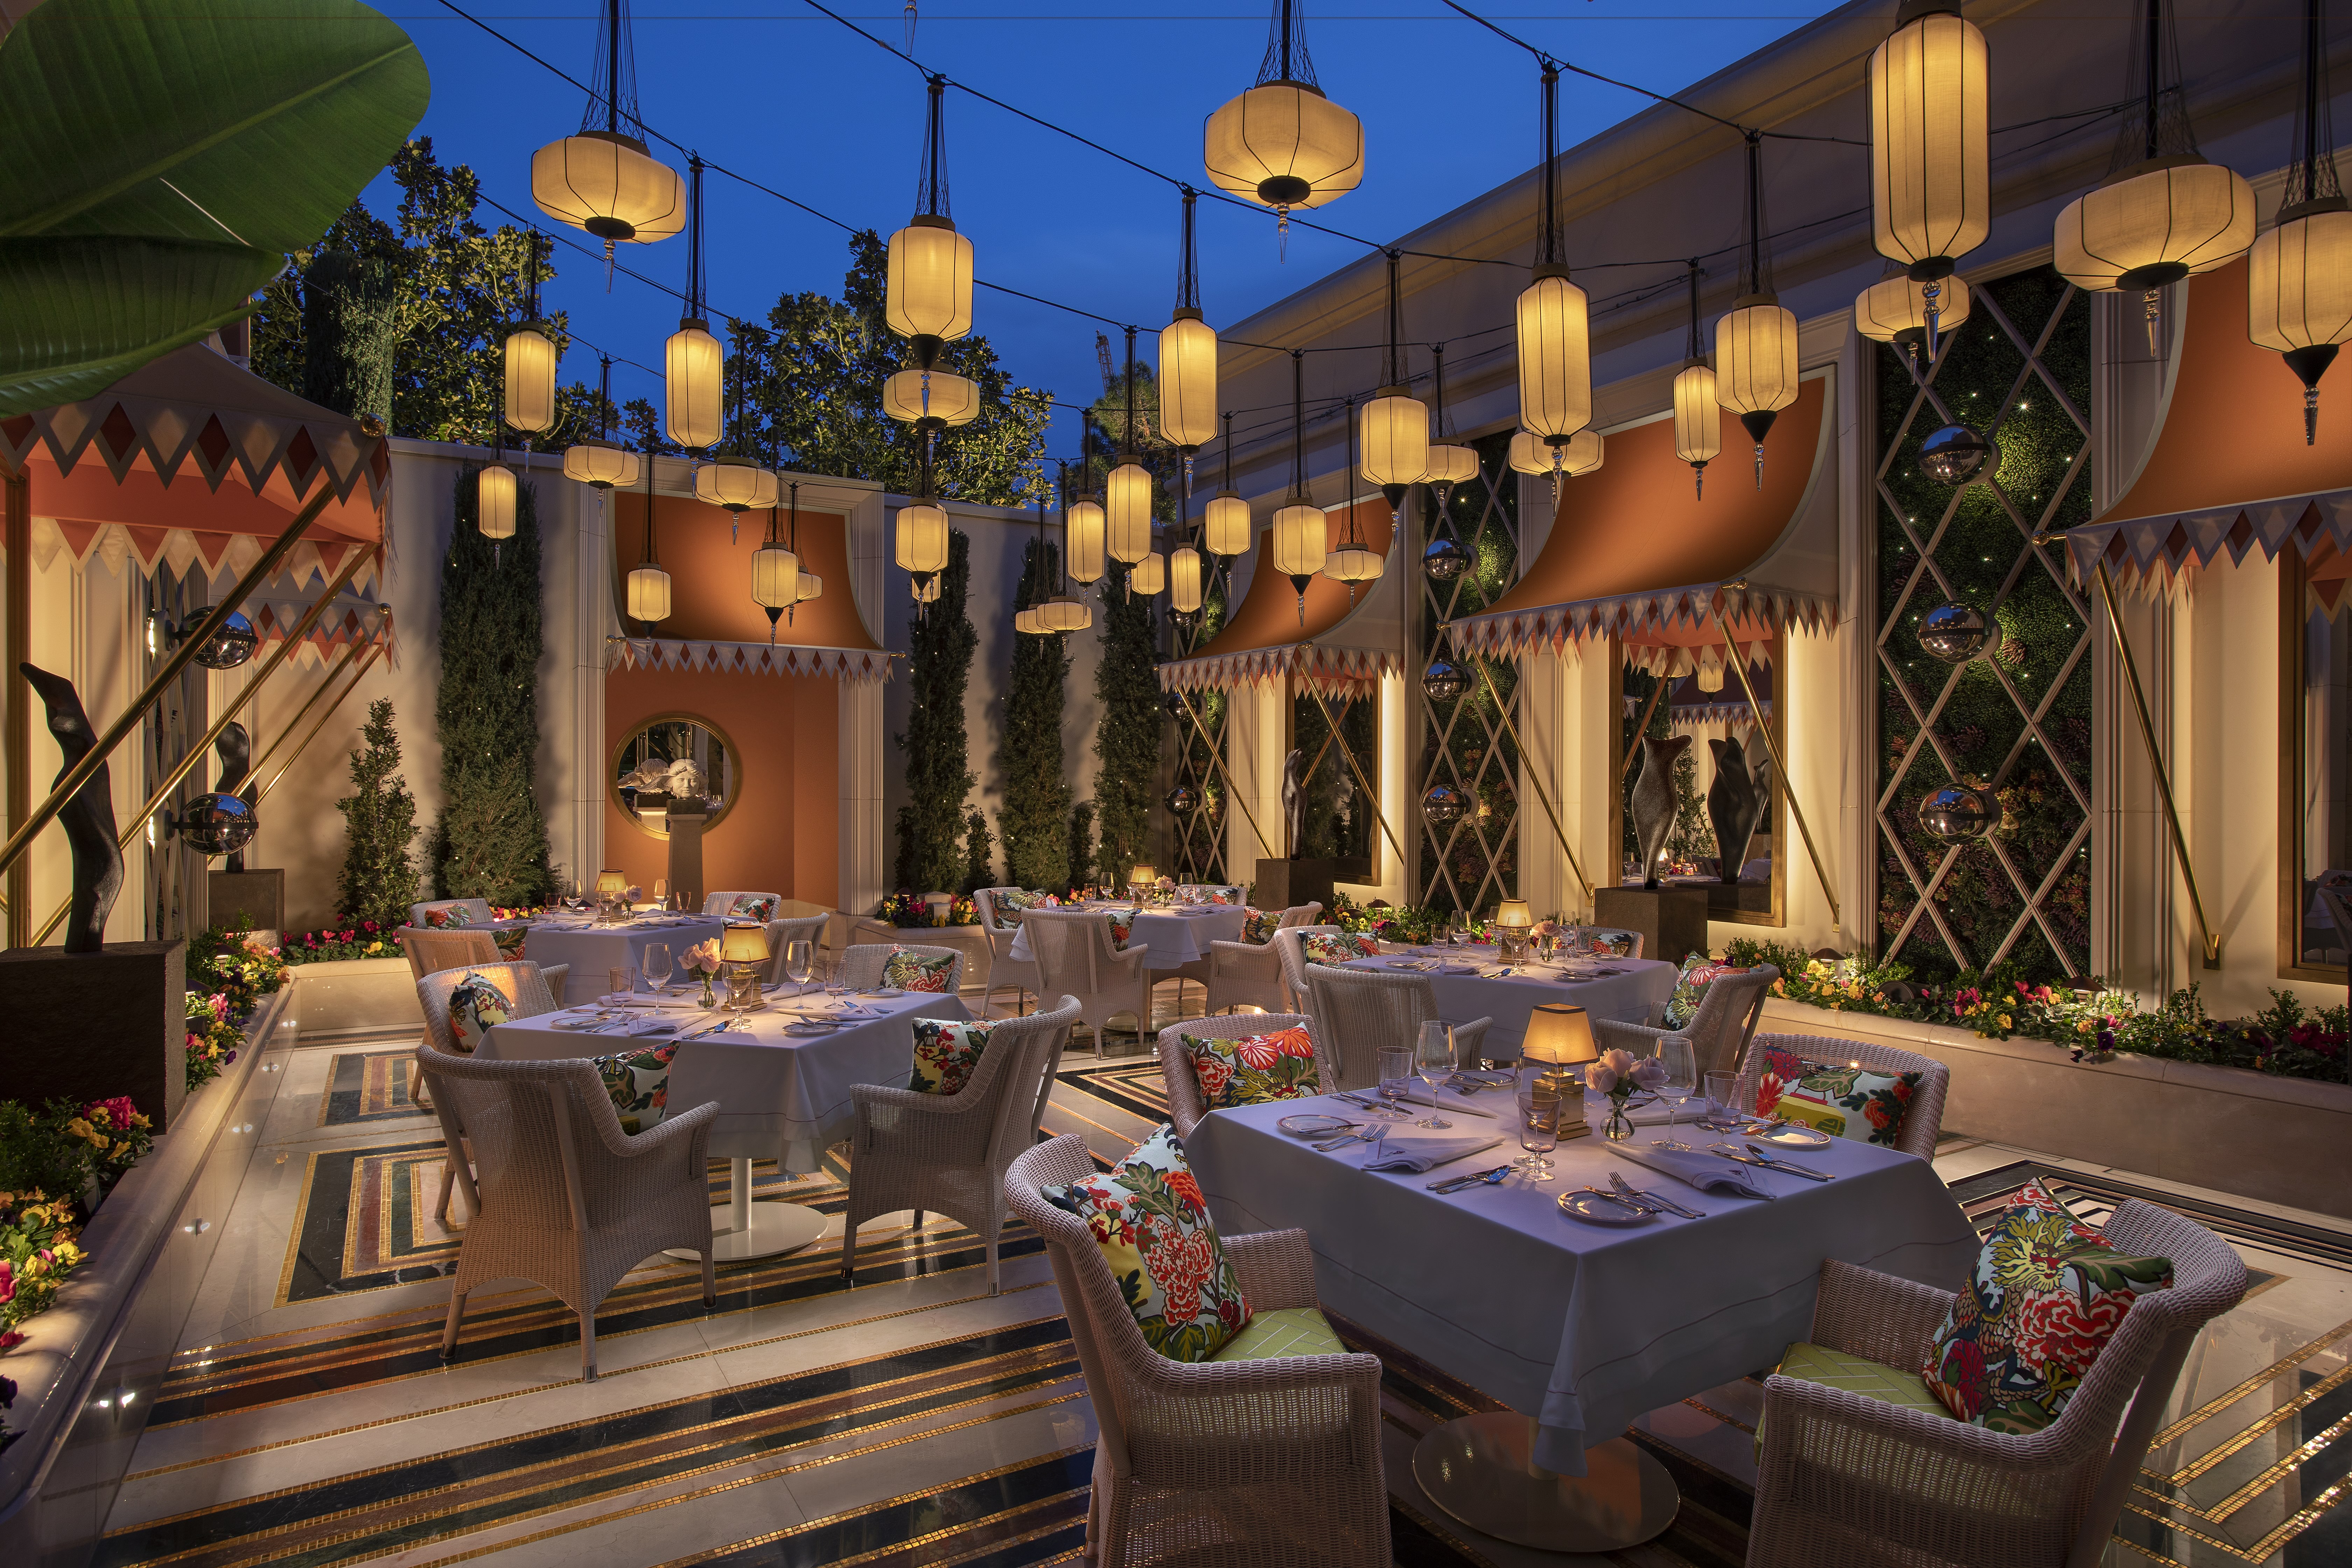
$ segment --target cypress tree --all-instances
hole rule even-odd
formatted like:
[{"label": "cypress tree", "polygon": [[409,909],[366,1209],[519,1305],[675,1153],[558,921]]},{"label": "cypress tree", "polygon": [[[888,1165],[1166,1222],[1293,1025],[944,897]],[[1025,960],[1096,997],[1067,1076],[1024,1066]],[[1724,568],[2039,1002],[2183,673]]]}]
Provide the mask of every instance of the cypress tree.
[{"label": "cypress tree", "polygon": [[1095,805],[1089,801],[1076,803],[1072,808],[1068,824],[1067,862],[1070,868],[1072,887],[1081,880],[1095,859]]},{"label": "cypress tree", "polygon": [[387,927],[404,923],[416,889],[416,875],[409,846],[418,831],[415,822],[416,804],[399,772],[402,755],[388,698],[372,702],[363,731],[364,749],[349,755],[353,793],[335,803],[347,823],[347,852],[339,881],[337,909],[347,921],[373,921]]},{"label": "cypress tree", "polygon": [[555,889],[545,822],[535,797],[536,666],[541,651],[540,546],[533,485],[518,486],[515,535],[496,546],[477,529],[477,472],[469,468],[457,480],[456,523],[441,581],[440,677],[436,718],[443,752],[444,805],[427,850],[436,898],[480,897],[502,907],[551,902]]},{"label": "cypress tree", "polygon": [[1097,674],[1097,695],[1102,710],[1094,749],[1098,761],[1095,804],[1100,837],[1096,863],[1102,876],[1115,885],[1122,884],[1128,868],[1149,857],[1150,814],[1160,764],[1160,710],[1155,673],[1158,661],[1150,602],[1113,587],[1102,595],[1101,657]]},{"label": "cypress tree", "polygon": [[[1015,636],[1000,754],[1004,795],[999,817],[1007,883],[1024,888],[1059,891],[1073,877],[1069,836],[1072,790],[1064,774],[1064,750],[1061,727],[1069,660],[1066,634]],[[1014,609],[1028,609],[1052,595],[1059,583],[1059,551],[1052,542],[1033,541],[1027,545]]]},{"label": "cypress tree", "polygon": [[978,638],[966,613],[969,575],[969,539],[960,531],[950,531],[949,564],[940,574],[940,594],[912,627],[908,662],[909,710],[907,731],[893,739],[902,753],[909,799],[898,815],[896,874],[899,888],[919,893],[960,889],[968,868],[963,842],[965,801],[977,780],[969,767],[963,701]]},{"label": "cypress tree", "polygon": [[973,806],[966,817],[965,869],[958,890],[967,896],[980,888],[996,885],[992,866],[993,837],[989,828],[986,816],[981,808]]}]

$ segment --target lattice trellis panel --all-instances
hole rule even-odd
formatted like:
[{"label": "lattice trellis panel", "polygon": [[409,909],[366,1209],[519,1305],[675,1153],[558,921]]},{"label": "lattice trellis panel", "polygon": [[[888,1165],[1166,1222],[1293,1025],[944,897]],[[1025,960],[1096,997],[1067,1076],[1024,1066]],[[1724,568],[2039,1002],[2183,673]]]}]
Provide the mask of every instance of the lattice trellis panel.
[{"label": "lattice trellis panel", "polygon": [[[1199,806],[1190,814],[1169,813],[1170,857],[1179,881],[1224,882],[1236,879],[1228,875],[1225,828],[1226,786],[1216,767],[1213,752],[1226,746],[1225,727],[1231,706],[1228,695],[1221,691],[1167,694],[1165,704],[1174,734],[1175,754],[1171,788],[1191,788]],[[1174,658],[1188,658],[1209,643],[1223,626],[1229,587],[1222,576],[1204,592],[1202,609],[1188,629],[1170,616]]]},{"label": "lattice trellis panel", "polygon": [[[1979,286],[1969,320],[1948,335],[1923,381],[1896,349],[1878,353],[1878,952],[1932,976],[2011,962],[2032,979],[2080,978],[2089,968],[2092,618],[2082,594],[2066,580],[2063,547],[2032,542],[2091,516],[2090,300],[2046,267]],[[1917,819],[1922,796],[1966,774],[1992,786],[2002,804],[2000,826],[1984,839],[1948,845],[1926,834]],[[1937,426],[1958,421],[1986,433],[2000,453],[1992,479],[1951,489],[1920,474],[1920,442]],[[1954,668],[1928,655],[1916,640],[1919,617],[1947,601],[1970,605],[1990,623],[1984,653]]]},{"label": "lattice trellis panel", "polygon": [[[1520,819],[1517,749],[1506,731],[1499,705],[1516,701],[1518,671],[1513,662],[1486,660],[1491,690],[1466,657],[1457,657],[1442,631],[1445,622],[1485,610],[1516,581],[1521,565],[1517,476],[1507,465],[1508,431],[1468,442],[1480,457],[1479,477],[1454,488],[1444,516],[1439,515],[1433,492],[1425,490],[1416,549],[1397,569],[1412,572],[1420,595],[1420,667],[1407,672],[1419,735],[1416,798],[1439,783],[1452,785],[1471,798],[1475,806],[1454,823],[1441,827],[1416,811],[1419,837],[1418,902],[1432,908],[1476,913],[1517,892]],[[1456,540],[1469,559],[1469,568],[1452,583],[1434,583],[1420,567],[1420,548],[1439,536]],[[1421,684],[1422,671],[1442,647],[1471,679],[1465,693],[1446,702],[1431,701]]]}]

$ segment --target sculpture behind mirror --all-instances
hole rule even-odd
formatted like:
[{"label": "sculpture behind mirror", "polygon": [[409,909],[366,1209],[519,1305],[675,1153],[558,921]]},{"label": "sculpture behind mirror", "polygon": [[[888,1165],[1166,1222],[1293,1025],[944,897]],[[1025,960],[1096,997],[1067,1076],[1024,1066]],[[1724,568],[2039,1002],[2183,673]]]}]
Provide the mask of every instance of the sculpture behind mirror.
[{"label": "sculpture behind mirror", "polygon": [[706,827],[715,825],[732,806],[740,792],[740,758],[731,742],[712,725],[688,716],[671,716],[647,721],[632,731],[615,752],[610,782],[612,798],[637,826],[657,837],[667,837],[667,818],[669,812],[702,811],[707,815]]}]

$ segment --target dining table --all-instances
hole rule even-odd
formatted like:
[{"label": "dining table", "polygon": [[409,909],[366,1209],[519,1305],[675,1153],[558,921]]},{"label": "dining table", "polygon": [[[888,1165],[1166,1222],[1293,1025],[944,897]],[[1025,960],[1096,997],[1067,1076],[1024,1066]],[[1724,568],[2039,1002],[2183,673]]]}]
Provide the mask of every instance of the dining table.
[{"label": "dining table", "polygon": [[524,956],[543,967],[569,963],[568,993],[574,997],[604,993],[612,969],[625,969],[633,977],[642,973],[645,948],[656,942],[667,946],[675,965],[687,949],[719,934],[727,922],[717,916],[650,910],[618,922],[604,922],[590,917],[551,915],[531,920],[524,943]]},{"label": "dining table", "polygon": [[805,1205],[751,1201],[753,1162],[772,1158],[788,1174],[817,1172],[827,1149],[849,1137],[855,1128],[854,1085],[906,1086],[912,1070],[914,1020],[924,1017],[962,1021],[972,1015],[952,994],[889,990],[864,993],[771,992],[761,1008],[742,1013],[702,1008],[698,987],[675,987],[676,994],[642,994],[625,1006],[585,1005],[501,1023],[488,1031],[476,1054],[485,1059],[537,1060],[604,1057],[679,1042],[669,1066],[666,1106],[687,1109],[714,1100],[721,1108],[711,1127],[709,1153],[730,1163],[730,1206],[725,1226],[714,1226],[715,1262],[769,1257],[806,1246],[824,1231],[824,1215]]},{"label": "dining table", "polygon": [[[1555,1551],[1615,1551],[1663,1531],[1677,1506],[1672,1478],[1622,1434],[1635,1417],[1773,1365],[1810,1331],[1822,1263],[1831,1258],[1949,1289],[1968,1275],[1979,1244],[1959,1205],[1927,1162],[1890,1148],[1839,1138],[1801,1154],[1772,1148],[1769,1157],[1826,1175],[1826,1181],[1725,1161],[1712,1146],[1745,1147],[1742,1137],[1687,1124],[1640,1128],[1622,1144],[1590,1131],[1550,1152],[1554,1179],[1538,1183],[1518,1173],[1444,1194],[1429,1184],[1503,1166],[1520,1153],[1517,1101],[1509,1089],[1440,1094],[1437,1110],[1465,1155],[1420,1173],[1366,1170],[1370,1147],[1359,1140],[1329,1151],[1281,1130],[1283,1119],[1318,1111],[1364,1127],[1378,1119],[1358,1103],[1330,1096],[1211,1110],[1184,1142],[1192,1169],[1221,1234],[1301,1227],[1312,1244],[1321,1305],[1509,1407],[1433,1428],[1416,1455],[1415,1473],[1439,1505],[1485,1533]],[[1577,1198],[1611,1224],[1573,1216],[1559,1201],[1588,1187],[1610,1188],[1612,1173],[1694,1213],[1638,1217],[1610,1203]],[[1643,1157],[1679,1159],[1704,1180],[1713,1168],[1742,1173],[1761,1197],[1710,1191],[1639,1162]],[[1578,1124],[1574,1099],[1560,1115],[1564,1130]],[[1592,1095],[1590,1128],[1606,1105]]]},{"label": "dining table", "polygon": [[[1128,904],[1096,902],[1076,906],[1090,910],[1132,917],[1127,948],[1147,948],[1146,969],[1170,970],[1209,958],[1213,941],[1240,941],[1250,911],[1245,906],[1216,904],[1137,909]],[[1007,955],[1012,960],[1034,961],[1025,927],[1017,933]]]},{"label": "dining table", "polygon": [[1491,1058],[1517,1058],[1533,1007],[1545,1003],[1565,1003],[1583,1007],[1592,1018],[1655,1025],[1672,994],[1680,972],[1675,964],[1656,961],[1581,955],[1558,963],[1503,963],[1496,947],[1475,945],[1451,948],[1412,948],[1349,961],[1341,967],[1423,973],[1432,984],[1440,1017],[1459,1022],[1485,1016],[1493,1018],[1481,1049]]}]

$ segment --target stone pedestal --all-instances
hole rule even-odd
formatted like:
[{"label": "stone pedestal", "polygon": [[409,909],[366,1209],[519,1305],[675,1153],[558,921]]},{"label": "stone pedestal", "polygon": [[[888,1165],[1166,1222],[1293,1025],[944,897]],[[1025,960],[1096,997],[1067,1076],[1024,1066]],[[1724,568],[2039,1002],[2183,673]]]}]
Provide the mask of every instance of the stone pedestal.
[{"label": "stone pedestal", "polygon": [[241,915],[249,915],[257,931],[282,931],[285,924],[285,871],[281,868],[242,871],[213,870],[208,873],[210,914],[213,922],[234,930]]},{"label": "stone pedestal", "polygon": [[1634,887],[1596,889],[1594,924],[1639,931],[1643,938],[1642,957],[1679,963],[1688,953],[1708,952],[1708,891],[1704,886],[1676,885],[1650,889]]},{"label": "stone pedestal", "polygon": [[707,814],[680,812],[673,809],[667,815],[667,884],[673,894],[693,891],[699,900],[710,890],[703,879],[702,832],[707,820]]},{"label": "stone pedestal", "polygon": [[170,1130],[185,1097],[185,942],[114,944],[97,953],[69,954],[53,947],[0,951],[0,1016],[7,1019],[8,1097],[34,1106],[55,1096],[78,1103],[127,1094],[160,1133]]},{"label": "stone pedestal", "polygon": [[1332,906],[1334,884],[1338,881],[1357,881],[1370,875],[1370,859],[1360,858],[1261,858],[1257,861],[1253,902],[1259,910],[1278,910],[1312,901],[1322,903],[1327,913]]}]

